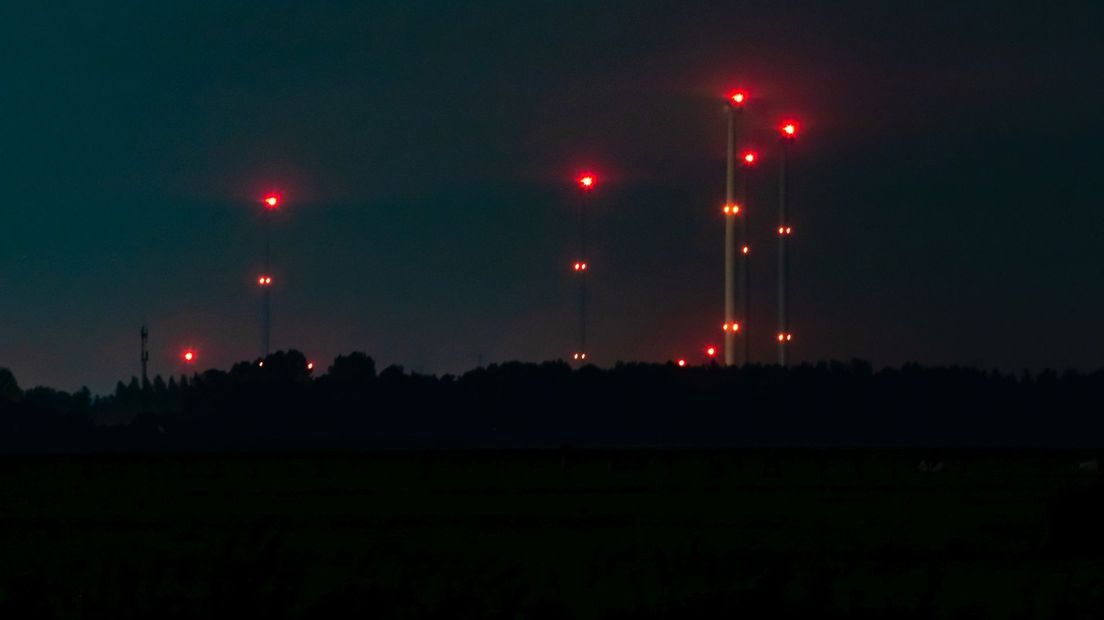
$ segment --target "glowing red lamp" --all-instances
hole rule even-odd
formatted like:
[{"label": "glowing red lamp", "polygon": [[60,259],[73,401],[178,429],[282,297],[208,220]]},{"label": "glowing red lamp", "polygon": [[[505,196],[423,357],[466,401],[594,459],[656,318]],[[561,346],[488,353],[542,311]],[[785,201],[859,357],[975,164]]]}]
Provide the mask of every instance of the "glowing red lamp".
[{"label": "glowing red lamp", "polygon": [[185,363],[193,363],[196,359],[196,353],[190,349],[186,349],[182,354],[182,358]]},{"label": "glowing red lamp", "polygon": [[716,349],[714,346],[710,346],[705,349],[706,356],[713,357],[716,355]]},{"label": "glowing red lamp", "polygon": [[263,199],[266,209],[272,210],[277,208],[280,202],[280,197],[274,194],[270,194]]},{"label": "glowing red lamp", "polygon": [[736,91],[729,96],[729,100],[732,105],[738,107],[742,106],[745,102],[747,97],[746,93],[742,91]]},{"label": "glowing red lamp", "polygon": [[687,363],[685,359],[678,359],[676,363],[680,367],[685,367]]},{"label": "glowing red lamp", "polygon": [[742,158],[746,165],[750,166],[754,164],[757,160],[757,153],[750,151],[743,153]]},{"label": "glowing red lamp", "polygon": [[796,137],[798,130],[798,124],[794,121],[786,121],[781,125],[780,129],[781,133],[784,138],[792,138]]},{"label": "glowing red lamp", "polygon": [[579,178],[578,182],[581,187],[585,190],[589,190],[593,188],[596,183],[596,179],[594,175],[590,174],[586,174]]}]

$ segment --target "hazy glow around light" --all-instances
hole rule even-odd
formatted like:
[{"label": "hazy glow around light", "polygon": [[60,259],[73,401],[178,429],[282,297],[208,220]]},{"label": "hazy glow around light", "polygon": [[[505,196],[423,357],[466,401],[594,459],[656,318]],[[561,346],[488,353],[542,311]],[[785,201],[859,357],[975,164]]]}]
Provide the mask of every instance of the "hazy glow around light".
[{"label": "hazy glow around light", "polygon": [[263,199],[264,203],[268,209],[275,209],[279,204],[280,200],[279,196],[274,194],[270,194]]},{"label": "hazy glow around light", "polygon": [[591,174],[587,174],[579,178],[579,185],[585,189],[590,189],[594,186],[596,182],[596,178]]},{"label": "hazy glow around light", "polygon": [[749,165],[754,163],[757,159],[757,155],[753,152],[746,152],[743,156],[744,162]]},{"label": "hazy glow around light", "polygon": [[686,365],[686,360],[684,359],[681,359],[677,360],[677,365],[680,367],[685,367]]},{"label": "hazy glow around light", "polygon": [[794,121],[786,121],[781,125],[780,130],[784,137],[791,138],[796,137],[798,130],[798,124]]}]

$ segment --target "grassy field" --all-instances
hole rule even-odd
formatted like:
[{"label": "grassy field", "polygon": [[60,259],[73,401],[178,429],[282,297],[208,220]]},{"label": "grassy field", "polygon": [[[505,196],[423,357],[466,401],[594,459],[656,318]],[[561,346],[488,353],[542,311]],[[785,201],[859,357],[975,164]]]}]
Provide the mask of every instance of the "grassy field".
[{"label": "grassy field", "polygon": [[[0,618],[401,617],[618,618],[754,617],[761,618],[1104,618],[1104,560],[1100,544],[1083,531],[1104,524],[1067,515],[1095,494],[1096,476],[1077,467],[1088,456],[1069,453],[749,450],[741,451],[577,451],[41,457],[0,458],[3,509],[0,518]],[[939,472],[917,466],[922,460],[940,462]]]}]

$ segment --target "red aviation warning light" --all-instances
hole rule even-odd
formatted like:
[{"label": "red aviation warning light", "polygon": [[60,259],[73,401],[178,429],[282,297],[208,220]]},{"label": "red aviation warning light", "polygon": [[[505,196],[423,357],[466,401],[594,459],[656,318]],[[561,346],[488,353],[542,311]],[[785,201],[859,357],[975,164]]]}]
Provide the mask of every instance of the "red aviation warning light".
[{"label": "red aviation warning light", "polygon": [[680,367],[685,367],[687,363],[685,359],[678,359],[676,363]]},{"label": "red aviation warning light", "polygon": [[574,271],[579,272],[587,270],[587,262],[576,262],[573,266]]},{"label": "red aviation warning light", "polygon": [[579,178],[578,182],[581,188],[585,190],[593,189],[596,183],[596,179],[594,175],[590,174],[585,174]]},{"label": "red aviation warning light", "polygon": [[186,349],[182,354],[182,360],[186,363],[193,363],[196,359],[196,353],[191,349]]},{"label": "red aviation warning light", "polygon": [[750,151],[743,153],[742,158],[745,164],[749,166],[753,165],[757,160],[757,153]]},{"label": "red aviation warning light", "polygon": [[573,355],[573,359],[576,360],[585,360],[588,354],[584,353],[574,353]]},{"label": "red aviation warning light", "polygon": [[792,232],[792,227],[787,226],[783,226],[778,228],[778,234],[781,235],[790,235]]},{"label": "red aviation warning light", "polygon": [[267,286],[271,285],[272,281],[271,276],[266,275],[262,275],[258,277],[258,285],[262,286]]},{"label": "red aviation warning light", "polygon": [[742,247],[742,253],[746,255],[749,254],[750,250],[749,246],[746,246],[746,245]]},{"label": "red aviation warning light", "polygon": [[706,355],[712,358],[716,355],[716,348],[713,346],[708,346],[705,350]]},{"label": "red aviation warning light", "polygon": [[740,329],[740,325],[738,322],[734,322],[731,324],[725,323],[721,326],[723,331],[728,331],[730,330],[737,333]]},{"label": "red aviation warning light", "polygon": [[746,100],[747,96],[745,92],[741,91],[736,91],[731,94],[728,99],[731,105],[735,107],[742,107]]},{"label": "red aviation warning light", "polygon": [[306,368],[308,372],[312,372],[314,368],[314,363],[312,362],[308,362],[306,366]]},{"label": "red aviation warning light", "polygon": [[777,340],[780,342],[787,342],[792,341],[792,333],[777,333]]},{"label": "red aviation warning light", "polygon": [[792,138],[796,137],[798,130],[798,124],[794,121],[785,121],[780,128],[781,133],[784,138]]},{"label": "red aviation warning light", "polygon": [[740,210],[740,206],[737,204],[725,204],[722,209],[723,213],[727,215],[735,215],[739,214]]},{"label": "red aviation warning light", "polygon": [[277,208],[280,202],[280,197],[275,194],[271,194],[266,196],[263,200],[266,209],[272,210]]}]

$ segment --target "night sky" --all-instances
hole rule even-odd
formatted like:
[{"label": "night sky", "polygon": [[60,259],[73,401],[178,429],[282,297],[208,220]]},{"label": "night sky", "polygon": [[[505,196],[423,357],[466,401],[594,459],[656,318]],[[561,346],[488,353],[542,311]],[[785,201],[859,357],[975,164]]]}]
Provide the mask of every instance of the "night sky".
[{"label": "night sky", "polygon": [[199,349],[202,366],[224,367],[259,353],[260,196],[275,189],[286,199],[274,225],[273,349],[298,348],[325,368],[336,354],[357,350],[426,373],[458,372],[483,362],[554,359],[571,355],[577,325],[572,274],[576,173],[589,168],[600,178],[590,217],[591,355],[597,363],[701,357],[704,345],[721,341],[725,93],[739,85],[752,94],[743,143],[762,152],[748,210],[753,226],[755,358],[773,360],[777,122],[792,115],[803,127],[791,157],[793,359],[864,358],[880,365],[907,362],[975,364],[1007,370],[1100,367],[1104,356],[1104,211],[1101,204],[1104,8],[1100,3],[918,2],[239,2],[182,2],[16,2],[0,7],[0,236],[0,366],[10,367],[22,384],[103,390],[138,373],[138,330],[144,320],[151,326],[152,372],[180,374],[179,352],[187,344]]}]

